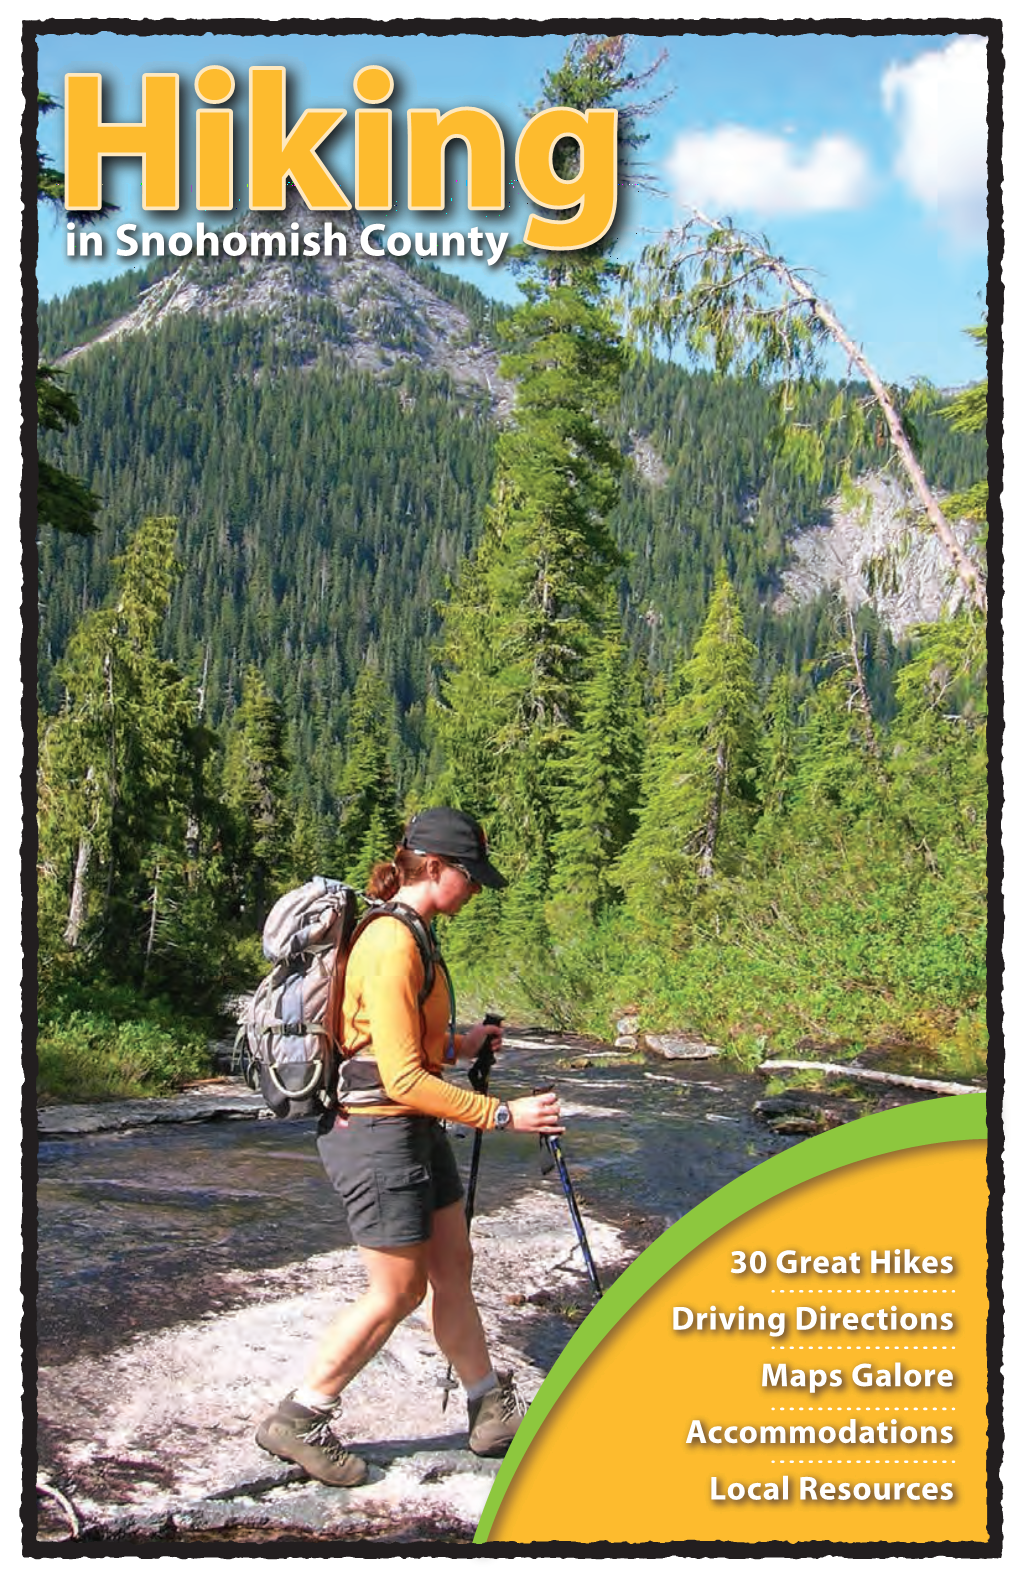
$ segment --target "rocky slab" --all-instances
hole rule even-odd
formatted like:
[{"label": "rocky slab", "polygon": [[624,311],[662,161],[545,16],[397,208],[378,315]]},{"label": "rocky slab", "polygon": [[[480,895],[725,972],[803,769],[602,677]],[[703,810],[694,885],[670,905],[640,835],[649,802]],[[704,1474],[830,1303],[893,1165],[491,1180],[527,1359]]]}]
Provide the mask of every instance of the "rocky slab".
[{"label": "rocky slab", "polygon": [[[337,1311],[357,1298],[364,1282],[356,1249],[344,1249],[280,1268],[236,1276],[247,1297],[243,1307],[137,1337],[103,1358],[83,1357],[39,1373],[40,1467],[74,1507],[85,1538],[116,1541],[244,1529],[245,1540],[330,1536],[371,1541],[397,1526],[402,1539],[469,1541],[499,1464],[474,1457],[468,1449],[464,1395],[454,1391],[445,1415],[442,1410],[443,1362],[422,1309],[406,1321],[346,1393],[341,1432],[370,1465],[369,1481],[350,1491],[310,1483],[297,1468],[264,1454],[253,1440],[258,1419],[299,1382],[314,1342]],[[504,1210],[475,1218],[475,1290],[497,1366],[512,1368],[524,1395],[532,1396],[574,1327],[571,1323],[592,1301],[563,1199],[536,1190]],[[610,1280],[627,1255],[618,1231],[595,1220],[585,1220],[593,1253]]]}]

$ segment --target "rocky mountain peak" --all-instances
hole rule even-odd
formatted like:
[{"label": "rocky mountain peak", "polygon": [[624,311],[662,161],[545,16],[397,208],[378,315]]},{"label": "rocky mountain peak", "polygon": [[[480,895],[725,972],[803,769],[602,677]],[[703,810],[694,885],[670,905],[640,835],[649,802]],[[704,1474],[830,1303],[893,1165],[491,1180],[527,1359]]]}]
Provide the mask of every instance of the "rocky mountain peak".
[{"label": "rocky mountain peak", "polygon": [[[301,232],[322,230],[324,220],[329,219],[335,229],[343,229],[351,241],[357,242],[364,227],[364,221],[356,209],[309,210],[296,186],[289,182],[284,210],[278,221],[281,228],[296,222],[300,227]],[[263,211],[247,210],[238,228],[265,229],[275,215],[268,215]]]},{"label": "rocky mountain peak", "polygon": [[[340,360],[357,369],[380,374],[404,361],[447,375],[463,392],[482,397],[501,415],[510,407],[511,390],[498,373],[499,354],[479,343],[468,314],[390,256],[372,257],[360,245],[365,222],[356,210],[310,211],[293,186],[281,212],[250,211],[223,227],[206,226],[206,253],[184,257],[177,268],[141,292],[137,305],[84,346],[61,358],[69,362],[100,344],[134,334],[153,334],[173,316],[192,312],[215,320],[231,313],[272,319],[278,336],[294,345],[296,365],[308,366],[324,358]],[[314,341],[302,302],[331,303],[336,309],[327,328],[316,324]]]}]

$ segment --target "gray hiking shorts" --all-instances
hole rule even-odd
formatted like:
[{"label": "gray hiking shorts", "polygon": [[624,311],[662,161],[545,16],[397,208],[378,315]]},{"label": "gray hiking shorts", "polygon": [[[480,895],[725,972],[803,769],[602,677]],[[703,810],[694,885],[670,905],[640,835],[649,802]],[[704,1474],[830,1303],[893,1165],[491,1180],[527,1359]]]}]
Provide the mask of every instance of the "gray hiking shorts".
[{"label": "gray hiking shorts", "polygon": [[422,1115],[366,1116],[351,1115],[346,1125],[337,1120],[317,1137],[319,1153],[331,1183],[343,1201],[354,1243],[377,1249],[419,1244],[431,1238],[433,1212],[461,1200],[464,1192],[449,1139],[438,1119]]}]

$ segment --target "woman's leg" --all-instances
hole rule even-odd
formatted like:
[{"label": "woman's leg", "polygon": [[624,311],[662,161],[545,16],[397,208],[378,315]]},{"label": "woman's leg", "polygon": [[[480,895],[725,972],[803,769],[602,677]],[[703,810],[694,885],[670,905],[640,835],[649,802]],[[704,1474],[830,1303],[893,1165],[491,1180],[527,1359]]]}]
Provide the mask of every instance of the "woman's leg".
[{"label": "woman's leg", "polygon": [[428,1242],[402,1247],[383,1249],[359,1248],[369,1281],[368,1289],[354,1305],[341,1313],[322,1337],[305,1381],[306,1388],[330,1396],[336,1396],[381,1348],[399,1323],[422,1302],[428,1285]]},{"label": "woman's leg", "polygon": [[427,1245],[427,1275],[431,1293],[431,1321],[436,1341],[465,1386],[470,1387],[489,1374],[492,1366],[481,1321],[471,1288],[472,1256],[462,1199],[434,1212],[431,1238]]},{"label": "woman's leg", "polygon": [[469,1447],[478,1455],[498,1457],[504,1455],[521,1421],[524,1411],[510,1373],[494,1373],[478,1310],[471,1288],[472,1257],[462,1199],[434,1213],[428,1260],[432,1323],[435,1339],[457,1373],[468,1394]]}]

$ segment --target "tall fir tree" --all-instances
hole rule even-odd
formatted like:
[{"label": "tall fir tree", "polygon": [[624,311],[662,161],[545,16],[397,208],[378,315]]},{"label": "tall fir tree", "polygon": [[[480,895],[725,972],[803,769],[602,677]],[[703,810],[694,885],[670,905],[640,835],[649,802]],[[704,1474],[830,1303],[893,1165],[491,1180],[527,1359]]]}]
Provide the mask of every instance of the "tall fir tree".
[{"label": "tall fir tree", "polygon": [[592,672],[579,691],[580,722],[565,751],[559,799],[559,829],[553,843],[555,866],[551,886],[550,910],[576,919],[591,917],[620,896],[610,871],[635,830],[646,726],[641,693],[635,671],[626,654],[619,620],[615,613],[607,618]]},{"label": "tall fir tree", "polygon": [[40,890],[44,934],[59,921],[64,945],[73,951],[86,943],[123,978],[146,976],[174,906],[170,894],[189,880],[195,885],[195,837],[189,833],[203,800],[203,777],[212,742],[198,721],[187,683],[174,665],[159,656],[159,640],[179,566],[174,553],[176,521],[167,517],[144,520],[115,566],[115,604],[85,616],[74,633],[61,671],[65,699],[57,717],[42,722],[39,769]]},{"label": "tall fir tree", "polygon": [[276,897],[285,889],[292,875],[293,818],[289,792],[290,759],[286,748],[286,721],[283,709],[256,668],[251,667],[244,673],[241,699],[228,740],[224,768],[224,799],[233,817],[237,904],[247,924],[260,929]]},{"label": "tall fir tree", "polygon": [[441,794],[482,816],[519,892],[507,897],[507,925],[525,943],[535,940],[553,862],[552,844],[558,828],[557,798],[567,744],[578,723],[578,691],[590,673],[607,586],[621,561],[607,522],[622,461],[599,424],[617,396],[622,354],[607,311],[582,290],[562,287],[515,313],[509,336],[512,348],[503,368],[519,380],[514,424],[498,440],[496,488],[477,555],[447,607],[440,657],[444,668],[443,695],[432,714],[445,761]]},{"label": "tall fir tree", "polygon": [[777,675],[770,686],[764,708],[763,720],[764,724],[761,746],[760,797],[764,819],[781,816],[788,802],[795,761],[797,724],[794,689],[790,675],[784,672]]},{"label": "tall fir tree", "polygon": [[897,681],[898,712],[890,731],[889,760],[893,804],[907,826],[914,846],[923,852],[932,869],[938,869],[940,845],[959,844],[977,861],[976,880],[984,883],[984,834],[987,805],[987,661],[984,620],[962,611],[954,619],[917,630],[921,645],[912,660],[900,671]]},{"label": "tall fir tree", "polygon": [[[503,905],[503,939],[534,945],[542,941],[543,905],[554,877],[568,760],[580,722],[582,690],[595,673],[616,577],[623,562],[608,519],[618,497],[622,458],[608,431],[618,406],[625,352],[607,302],[613,271],[600,246],[575,254],[551,254],[518,261],[526,302],[499,328],[508,348],[502,368],[517,384],[514,415],[498,442],[496,479],[483,537],[447,608],[440,657],[444,671],[442,695],[432,714],[447,764],[443,781],[452,797],[484,818],[513,883]],[[627,40],[578,35],[558,70],[546,75],[538,108],[620,106],[619,134],[625,150],[646,140],[634,127],[642,106],[620,100],[646,82],[627,65]],[[568,139],[556,148],[557,173],[568,179],[576,167],[577,149]]]},{"label": "tall fir tree", "polygon": [[754,677],[755,650],[744,634],[743,616],[728,577],[720,570],[702,631],[690,659],[681,669],[665,712],[655,721],[648,751],[644,798],[636,833],[615,868],[632,908],[642,919],[656,923],[665,919],[683,895],[690,897],[719,873],[731,873],[739,859],[756,806],[757,698]]},{"label": "tall fir tree", "polygon": [[353,885],[364,886],[375,862],[390,857],[402,830],[393,765],[397,729],[393,697],[378,669],[367,662],[361,668],[355,686],[346,735],[344,761],[337,792],[341,809],[335,848],[336,867]]}]

